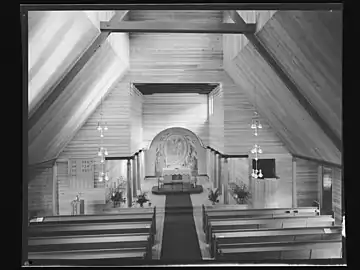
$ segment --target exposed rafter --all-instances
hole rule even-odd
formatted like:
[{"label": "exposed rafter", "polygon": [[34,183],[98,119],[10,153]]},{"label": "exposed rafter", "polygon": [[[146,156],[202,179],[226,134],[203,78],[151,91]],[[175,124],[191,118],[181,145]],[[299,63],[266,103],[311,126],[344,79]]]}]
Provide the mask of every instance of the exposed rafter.
[{"label": "exposed rafter", "polygon": [[[254,33],[246,33],[245,36],[256,49],[266,62],[271,66],[274,71],[286,86],[288,90],[292,93],[303,107],[309,114],[324,132],[337,148],[341,151],[342,147],[342,143],[340,139],[319,114],[309,101],[306,99],[287,73],[283,70],[277,60],[262,44]],[[230,16],[230,17],[239,27],[243,27],[246,23],[240,15],[234,10],[230,11],[226,11],[226,15]]]},{"label": "exposed rafter", "polygon": [[328,162],[326,161],[313,158],[305,157],[300,155],[292,154],[293,158],[297,158],[305,160],[314,162],[319,164],[322,165],[331,167],[342,168],[343,166],[339,164],[331,163],[333,162]]},{"label": "exposed rafter", "polygon": [[112,21],[108,22],[100,22],[100,28],[102,32],[130,32],[153,33],[197,33],[232,34],[248,34],[255,33],[256,28],[256,24],[247,24],[245,23],[241,26],[232,24],[224,23],[202,23],[175,21],[177,22],[163,21],[165,22],[157,21],[127,21],[115,22]]},{"label": "exposed rafter", "polygon": [[[173,9],[192,10],[226,10],[230,9],[239,10],[289,10],[338,10],[342,9],[342,3],[226,3],[222,4],[218,3],[208,3],[204,4],[198,3],[190,3],[178,4],[171,3],[167,4],[115,4],[93,5],[77,5],[77,9],[83,9],[86,7],[87,10],[169,10]],[[64,4],[56,6],[49,4],[48,5],[44,4],[38,5],[34,4],[30,6],[21,6],[22,10],[37,10],[42,9],[71,10],[75,8],[74,4]]]},{"label": "exposed rafter", "polygon": [[[76,76],[80,71],[89,61],[95,53],[102,45],[106,40],[110,33],[111,32],[101,32],[88,48],[85,51],[70,70],[58,84],[53,87],[53,89],[49,90],[47,95],[41,104],[33,112],[29,113],[28,126],[28,131],[32,128],[41,117],[50,107],[66,88],[69,84]],[[128,11],[117,11],[110,21],[111,22],[117,22],[122,19],[127,15]]]}]

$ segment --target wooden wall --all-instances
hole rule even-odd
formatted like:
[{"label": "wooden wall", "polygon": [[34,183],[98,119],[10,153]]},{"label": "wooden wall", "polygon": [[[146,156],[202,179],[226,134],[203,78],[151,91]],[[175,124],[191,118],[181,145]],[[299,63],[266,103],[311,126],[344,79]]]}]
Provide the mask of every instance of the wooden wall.
[{"label": "wooden wall", "polygon": [[[258,208],[267,207],[292,207],[292,156],[289,154],[263,154],[258,158],[263,159],[275,158],[276,174],[277,178],[264,179],[254,179],[249,176],[250,182],[250,186],[252,193],[252,197],[251,201],[252,207]],[[253,172],[252,171],[252,156],[250,156],[249,161],[249,173]]]},{"label": "wooden wall", "polygon": [[61,80],[64,75],[72,66],[77,59],[97,35],[98,31],[85,14],[81,11],[28,11],[28,51],[28,57],[29,83],[28,87],[29,113],[39,104],[50,88]]},{"label": "wooden wall", "polygon": [[[194,74],[200,71],[219,70],[222,66],[222,43],[221,34],[193,34],[161,33],[130,33],[130,66],[132,70],[145,70],[149,69],[160,70],[170,70],[173,72],[178,72],[190,70]],[[155,11],[149,10],[138,10],[136,11],[131,11],[130,20],[159,20],[203,22],[222,22],[222,11],[203,11],[159,10]]]},{"label": "wooden wall", "polygon": [[191,130],[193,132],[201,139],[204,145],[207,145],[208,141],[208,122],[207,95],[193,94],[154,94],[152,95],[144,96],[143,101],[143,143],[149,147],[151,142],[158,133],[168,128],[175,127],[179,127]]},{"label": "wooden wall", "polygon": [[[108,195],[109,189],[109,188],[113,188],[118,186],[122,181],[126,181],[127,179],[127,160],[108,160],[106,163],[107,170],[109,175],[109,179],[107,183],[106,184],[106,198],[108,199],[110,195],[109,193]],[[123,196],[126,196],[126,185],[124,185],[125,190],[123,192]]]},{"label": "wooden wall", "polygon": [[130,148],[130,152],[133,154],[141,149],[143,145],[143,129],[142,125],[143,109],[143,98],[144,100],[142,93],[135,88],[137,87],[131,86],[130,93],[130,115],[129,119],[131,119],[129,124],[131,128],[130,138],[131,140]]},{"label": "wooden wall", "polygon": [[300,159],[296,159],[296,180],[297,202],[297,207],[307,207],[312,206],[314,200],[320,201],[319,194],[320,194],[319,189],[322,186],[319,183],[318,170],[319,164],[314,162],[309,161]]},{"label": "wooden wall", "polygon": [[[37,23],[29,31],[33,37],[29,42],[30,58],[39,58],[33,64],[46,73],[37,72],[34,78],[30,74],[29,81],[29,92],[34,92],[34,99],[39,90],[35,90],[30,82],[36,77],[50,81],[45,84],[41,84],[41,88],[44,93],[43,97],[53,91],[60,92],[58,98],[46,110],[42,111],[39,119],[32,124],[28,131],[29,147],[29,164],[34,164],[54,158],[59,154],[76,133],[98,105],[102,96],[120,79],[129,66],[128,59],[128,43],[126,43],[126,36],[116,35],[112,37],[113,43],[107,41],[95,52],[93,56],[71,81],[65,81],[65,75],[75,63],[79,57],[100,33],[84,12],[55,11],[49,13],[48,24],[46,19]],[[64,37],[59,33],[52,35],[54,31],[53,24],[58,23],[66,35]],[[66,67],[56,71],[56,81],[51,79],[51,72],[63,63]],[[57,88],[60,81],[66,85],[62,92]],[[44,102],[40,96],[37,104]],[[71,52],[68,48],[74,48],[76,53]],[[47,56],[46,52],[52,53],[52,57]],[[49,43],[48,47],[44,47],[45,41]],[[57,44],[63,44],[61,48],[57,48]],[[56,61],[50,61],[53,57]]]},{"label": "wooden wall", "polygon": [[326,11],[295,11],[279,11],[273,17],[257,35],[262,43],[276,58],[281,66],[298,86],[303,95],[309,100],[320,115],[334,131],[338,138],[342,138],[342,27],[342,10]]},{"label": "wooden wall", "polygon": [[262,57],[251,44],[248,44],[230,64],[224,68],[246,95],[251,103],[255,104],[255,97],[256,99],[257,109],[262,116],[267,118],[279,137],[291,153],[319,159],[338,164],[341,164],[341,153],[302,106]]},{"label": "wooden wall", "polygon": [[132,154],[130,143],[131,134],[130,115],[130,83],[124,83],[120,81],[113,89],[113,90],[104,97],[102,108],[101,108],[100,104],[64,149],[59,156],[60,159],[65,159],[73,157],[81,157],[85,158],[92,157],[96,157],[101,140],[99,132],[96,130],[97,124],[100,119],[100,110],[102,110],[103,116],[103,121],[107,123],[108,129],[104,134],[103,142],[103,146],[107,148],[110,156],[130,156]]},{"label": "wooden wall", "polygon": [[[223,34],[223,48],[225,48],[223,54],[224,63],[233,60],[238,54],[249,42],[245,35],[237,35]],[[256,23],[257,28],[256,32],[260,31],[264,26],[272,17],[277,11],[265,10],[237,10],[237,12],[243,19],[247,23]],[[227,12],[224,12],[223,23],[233,23],[233,20],[229,17]]]},{"label": "wooden wall", "polygon": [[213,114],[209,116],[209,146],[218,151],[224,154],[224,107],[223,103],[224,95],[223,89],[220,84],[220,86],[214,89],[208,96],[213,96]]},{"label": "wooden wall", "polygon": [[54,159],[52,161],[28,167],[28,217],[38,215],[36,216],[53,215],[53,198],[54,188],[53,173],[53,169]]},{"label": "wooden wall", "polygon": [[253,131],[250,127],[254,115],[255,109],[254,105],[249,100],[247,96],[241,87],[236,85],[224,84],[223,89],[224,119],[224,152],[227,154],[249,154],[250,151],[255,143],[258,142],[266,154],[288,154],[289,152],[268,122],[266,118],[259,114],[260,121],[263,127],[260,129],[258,138],[253,135]]},{"label": "wooden wall", "polygon": [[344,206],[344,202],[343,185],[342,180],[343,182],[342,174],[342,170],[338,168],[332,168],[332,208],[334,212],[334,216],[336,224],[341,224],[342,222],[342,215]]},{"label": "wooden wall", "polygon": [[[80,198],[84,199],[85,205],[85,214],[94,214],[98,211],[98,206],[101,206],[105,204],[105,185],[103,184],[100,186],[96,187],[95,183],[95,179],[92,179],[94,183],[92,188],[90,187],[83,187],[79,186],[75,187],[71,185],[72,178],[71,175],[71,167],[69,167],[69,162],[66,160],[59,160],[56,162],[57,168],[57,175],[59,198],[59,215],[70,215],[72,211],[71,201],[75,199],[76,195],[81,191]],[[77,181],[77,179],[74,180]]]}]

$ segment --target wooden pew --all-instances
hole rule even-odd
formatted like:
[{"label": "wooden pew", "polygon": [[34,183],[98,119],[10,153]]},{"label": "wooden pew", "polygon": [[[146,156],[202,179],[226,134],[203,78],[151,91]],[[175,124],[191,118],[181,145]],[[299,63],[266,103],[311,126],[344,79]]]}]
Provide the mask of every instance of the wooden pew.
[{"label": "wooden pew", "polygon": [[213,233],[225,232],[247,230],[252,230],[268,228],[282,228],[305,227],[309,227],[334,226],[334,218],[329,215],[327,216],[313,216],[309,217],[297,216],[284,217],[264,218],[237,219],[210,220],[205,232],[206,238],[207,243],[209,243]]},{"label": "wooden pew", "polygon": [[289,242],[304,241],[315,240],[319,241],[324,240],[342,240],[341,230],[341,226],[329,226],[325,227],[319,227],[297,228],[251,230],[235,232],[215,233],[210,244],[210,252],[213,257],[218,249],[233,248],[242,248],[247,243],[255,243],[278,242]]},{"label": "wooden pew", "polygon": [[319,215],[319,210],[315,207],[290,208],[276,208],[254,209],[240,209],[233,207],[225,208],[227,207],[219,207],[219,209],[214,208],[210,209],[206,209],[203,204],[203,229],[205,233],[208,223],[209,219],[212,220],[216,219],[239,218],[264,217],[262,218],[271,217],[302,216],[315,216]]},{"label": "wooden pew", "polygon": [[35,252],[37,253],[30,252],[28,256],[29,261],[31,261],[32,265],[69,265],[80,266],[109,265],[118,266],[124,261],[130,260],[134,260],[149,259],[147,256],[146,249],[142,248],[126,249],[88,250],[64,251],[40,252]]},{"label": "wooden pew", "polygon": [[146,222],[151,221],[154,235],[156,232],[156,207],[148,209],[137,208],[129,210],[124,211],[124,213],[114,214],[91,215],[61,216],[51,216],[43,217],[41,221],[37,221],[37,219],[30,220],[29,226],[41,226],[53,224],[62,225],[68,224],[101,223],[117,223],[142,222]]},{"label": "wooden pew", "polygon": [[138,252],[139,251],[144,252],[143,257],[151,259],[152,255],[152,247],[150,237],[146,234],[143,235],[137,234],[131,235],[115,235],[80,236],[44,237],[28,238],[28,248],[29,254],[32,254],[32,258],[40,254],[44,255],[45,252],[52,252],[55,257],[57,252],[69,252],[78,251],[76,252],[93,250],[93,254],[97,250],[106,250],[110,252],[115,249],[117,249],[117,253],[128,253],[134,251]]},{"label": "wooden pew", "polygon": [[60,225],[38,226],[33,226],[29,228],[28,233],[28,237],[45,237],[68,236],[76,236],[81,235],[85,236],[96,235],[110,235],[133,234],[146,234],[150,235],[152,244],[154,244],[154,238],[155,236],[152,229],[152,224],[150,220],[145,222],[131,223],[108,223],[82,224]]},{"label": "wooden pew", "polygon": [[293,259],[298,260],[319,259],[342,258],[342,242],[338,240],[325,240],[323,241],[305,241],[281,243],[259,243],[239,248],[220,248],[215,255],[215,260],[221,260],[252,261],[252,262],[274,260],[291,260]]}]

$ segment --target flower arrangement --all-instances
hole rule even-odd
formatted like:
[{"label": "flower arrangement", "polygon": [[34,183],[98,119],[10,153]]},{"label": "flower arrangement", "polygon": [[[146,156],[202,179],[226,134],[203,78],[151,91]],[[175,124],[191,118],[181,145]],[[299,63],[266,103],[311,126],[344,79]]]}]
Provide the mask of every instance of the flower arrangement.
[{"label": "flower arrangement", "polygon": [[213,206],[214,205],[219,202],[219,201],[218,197],[220,196],[220,192],[218,188],[214,189],[209,189],[208,199],[212,202]]},{"label": "flower arrangement", "polygon": [[245,183],[241,182],[240,185],[235,185],[232,191],[233,195],[233,198],[236,200],[237,204],[246,204],[248,201],[251,195],[250,191],[249,191],[248,187]]},{"label": "flower arrangement", "polygon": [[137,196],[136,204],[137,203],[141,206],[139,207],[143,207],[143,204],[147,202],[149,202],[149,206],[151,206],[151,202],[150,201],[147,197],[147,193],[145,192],[141,193]]},{"label": "flower arrangement", "polygon": [[126,202],[126,198],[124,198],[122,192],[120,191],[115,191],[117,192],[113,192],[111,196],[111,199],[113,202],[115,208],[118,203],[119,205],[123,202],[124,203]]}]

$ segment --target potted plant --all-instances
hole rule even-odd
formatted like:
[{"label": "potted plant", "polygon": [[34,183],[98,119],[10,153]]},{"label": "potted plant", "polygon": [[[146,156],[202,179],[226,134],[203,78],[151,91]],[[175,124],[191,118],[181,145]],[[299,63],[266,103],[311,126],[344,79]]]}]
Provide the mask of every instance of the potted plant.
[{"label": "potted plant", "polygon": [[141,206],[139,207],[143,207],[143,204],[147,202],[149,202],[149,206],[151,205],[150,201],[147,197],[146,195],[148,194],[145,192],[142,193],[137,196],[136,204],[137,203]]},{"label": "potted plant", "polygon": [[122,201],[124,203],[126,202],[126,198],[123,198],[122,193],[121,191],[117,191],[112,193],[111,200],[113,201],[114,207],[118,204],[120,205]]},{"label": "potted plant", "polygon": [[237,204],[246,204],[248,201],[251,195],[251,194],[247,186],[247,185],[242,182],[240,185],[236,185],[233,189],[233,196]]},{"label": "potted plant", "polygon": [[219,201],[218,197],[220,196],[220,192],[218,188],[214,189],[209,189],[208,199],[212,202],[213,206],[214,205],[219,202]]}]

